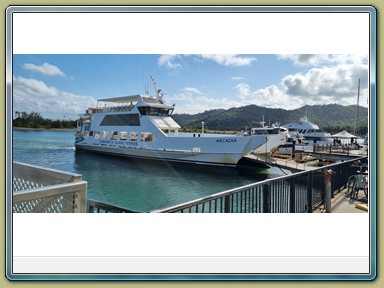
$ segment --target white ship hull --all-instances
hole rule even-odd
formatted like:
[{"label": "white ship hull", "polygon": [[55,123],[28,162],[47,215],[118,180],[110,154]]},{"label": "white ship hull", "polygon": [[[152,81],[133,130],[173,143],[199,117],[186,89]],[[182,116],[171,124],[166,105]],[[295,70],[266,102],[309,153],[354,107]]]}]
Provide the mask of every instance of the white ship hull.
[{"label": "white ship hull", "polygon": [[[138,158],[189,163],[211,165],[232,166],[236,166],[238,161],[248,152],[261,147],[265,147],[265,141],[269,139],[264,137],[254,136],[243,137],[237,136],[209,135],[205,135],[200,137],[192,137],[176,136],[174,137],[162,136],[166,139],[155,141],[158,143],[151,143],[136,141],[106,140],[101,140],[95,141],[91,139],[78,142],[75,145],[78,150],[84,150],[94,152]],[[269,151],[276,146],[270,146]],[[263,153],[266,151],[262,148]]]},{"label": "white ship hull", "polygon": [[229,153],[206,153],[187,151],[176,151],[158,150],[127,148],[105,147],[99,147],[96,145],[87,145],[79,144],[76,145],[77,149],[106,154],[143,159],[159,160],[166,161],[196,164],[210,165],[227,166],[236,166],[237,162],[242,158],[243,154]]}]

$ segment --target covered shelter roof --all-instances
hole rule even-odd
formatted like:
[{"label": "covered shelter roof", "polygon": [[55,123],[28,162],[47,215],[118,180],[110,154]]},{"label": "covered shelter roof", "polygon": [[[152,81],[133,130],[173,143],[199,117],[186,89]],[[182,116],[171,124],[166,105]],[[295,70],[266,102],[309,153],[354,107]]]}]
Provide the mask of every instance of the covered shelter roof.
[{"label": "covered shelter roof", "polygon": [[338,138],[347,139],[358,138],[358,137],[352,134],[351,134],[345,130],[344,130],[340,132],[331,136],[334,138]]},{"label": "covered shelter roof", "polygon": [[98,101],[108,102],[115,103],[123,103],[132,102],[136,102],[140,99],[141,95],[134,95],[132,96],[126,96],[111,98],[102,99],[98,99]]}]

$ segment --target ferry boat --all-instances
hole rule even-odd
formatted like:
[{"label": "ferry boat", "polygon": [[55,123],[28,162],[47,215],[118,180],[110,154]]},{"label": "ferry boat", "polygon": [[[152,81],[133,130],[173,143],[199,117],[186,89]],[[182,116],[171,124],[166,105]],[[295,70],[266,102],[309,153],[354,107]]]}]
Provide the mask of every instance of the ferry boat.
[{"label": "ferry boat", "polygon": [[286,142],[286,130],[275,130],[274,134],[250,135],[211,134],[205,133],[203,126],[201,133],[183,133],[178,131],[182,128],[171,117],[176,105],[167,105],[163,97],[163,92],[157,88],[156,82],[152,79],[157,96],[150,96],[147,92],[143,94],[98,100],[96,108],[88,108],[85,114],[80,115],[77,126],[75,144],[76,149],[128,157],[209,165],[228,166],[236,166],[240,159],[248,153],[269,153],[276,147]]}]

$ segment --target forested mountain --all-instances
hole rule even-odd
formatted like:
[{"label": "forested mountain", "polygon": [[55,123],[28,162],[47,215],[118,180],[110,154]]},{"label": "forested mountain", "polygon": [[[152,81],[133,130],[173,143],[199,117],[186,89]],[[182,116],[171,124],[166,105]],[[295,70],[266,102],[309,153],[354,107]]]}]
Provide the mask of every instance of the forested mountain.
[{"label": "forested mountain", "polygon": [[[205,130],[234,131],[239,131],[256,127],[260,127],[258,123],[264,119],[266,125],[270,125],[277,122],[282,125],[296,122],[306,115],[310,121],[318,125],[323,130],[333,134],[346,130],[351,133],[354,133],[356,114],[356,105],[348,106],[343,106],[335,104],[324,105],[304,106],[295,110],[274,109],[250,105],[226,110],[222,109],[209,110],[202,113],[192,115],[186,114],[175,114],[171,117],[181,125],[184,131],[201,131],[202,121],[204,121]],[[76,127],[76,121],[72,120],[57,120],[45,119],[37,112],[28,113],[15,111],[14,127],[45,128],[72,128]],[[367,133],[368,119],[368,109],[363,107],[359,107],[358,114],[357,134],[363,136]]]},{"label": "forested mountain", "polygon": [[[282,125],[298,121],[307,114],[308,120],[318,125],[322,129],[331,133],[337,133],[345,129],[352,133],[354,132],[356,113],[356,105],[345,106],[333,104],[327,105],[315,105],[313,106],[307,105],[295,110],[289,110],[268,108],[251,105],[245,106],[238,108],[210,110],[205,112],[193,115],[185,114],[175,114],[171,117],[185,129],[198,131],[201,127],[201,122],[204,121],[205,129],[214,130],[234,130],[238,131],[243,130],[247,127],[256,127],[259,125],[255,122],[261,122],[263,118],[267,125],[278,122]],[[368,124],[368,109],[363,107],[359,107],[358,112],[358,134],[364,135],[366,133]]]}]

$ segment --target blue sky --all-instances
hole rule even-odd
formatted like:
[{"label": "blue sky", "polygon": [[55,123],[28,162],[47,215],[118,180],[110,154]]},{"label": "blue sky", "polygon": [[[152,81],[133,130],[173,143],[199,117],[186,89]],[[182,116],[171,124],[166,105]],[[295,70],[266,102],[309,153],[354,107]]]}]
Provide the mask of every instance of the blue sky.
[{"label": "blue sky", "polygon": [[150,94],[155,95],[150,77],[154,77],[159,87],[165,94],[165,100],[170,104],[176,104],[175,113],[186,113],[193,114],[212,109],[238,107],[252,104],[272,108],[295,109],[305,105],[326,104],[335,103],[343,105],[356,105],[358,80],[361,78],[360,105],[367,107],[368,83],[368,55],[326,54],[291,54],[287,55],[267,54],[105,54],[67,54],[63,55],[51,54],[13,54],[13,111],[40,112],[43,117],[54,119],[76,119],[78,114],[95,105],[97,99],[144,93],[145,82],[149,87]]}]

